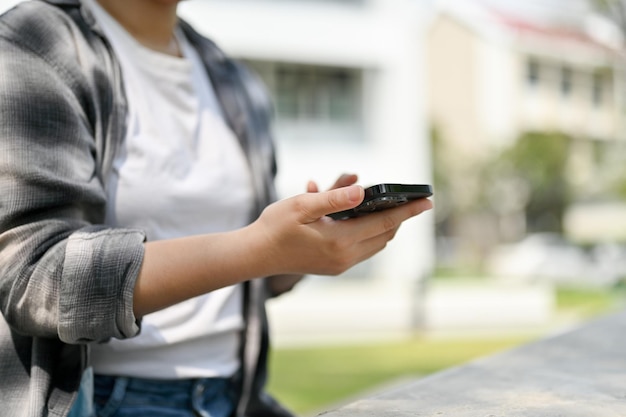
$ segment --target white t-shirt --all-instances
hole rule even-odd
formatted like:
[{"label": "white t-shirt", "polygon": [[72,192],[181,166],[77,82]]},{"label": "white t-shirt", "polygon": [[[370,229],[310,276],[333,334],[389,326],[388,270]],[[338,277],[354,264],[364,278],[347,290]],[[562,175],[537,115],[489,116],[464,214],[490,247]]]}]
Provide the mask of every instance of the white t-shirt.
[{"label": "white t-shirt", "polygon": [[[129,105],[128,128],[125,144],[115,159],[110,184],[107,223],[115,226],[139,228],[145,230],[150,241],[204,233],[220,232],[239,228],[248,223],[253,197],[250,173],[245,156],[236,138],[225,122],[208,76],[198,56],[179,32],[176,36],[185,58],[172,57],[143,47],[93,0],[84,0],[84,4],[90,7],[120,60]],[[194,378],[232,375],[239,366],[238,351],[240,331],[243,327],[241,286],[231,286],[181,303],[144,317],[140,336],[125,340],[113,340],[92,348],[92,364],[96,373],[151,378]]]}]

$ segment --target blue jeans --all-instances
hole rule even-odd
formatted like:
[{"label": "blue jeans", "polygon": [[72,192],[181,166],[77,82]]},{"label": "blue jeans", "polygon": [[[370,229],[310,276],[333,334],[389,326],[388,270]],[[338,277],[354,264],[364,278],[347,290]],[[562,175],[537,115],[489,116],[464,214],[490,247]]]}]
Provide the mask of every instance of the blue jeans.
[{"label": "blue jeans", "polygon": [[93,417],[95,416],[93,408],[93,372],[92,368],[87,368],[83,374],[79,391],[76,399],[67,417]]},{"label": "blue jeans", "polygon": [[236,384],[233,379],[223,378],[190,379],[180,380],[159,380],[138,378],[103,376],[95,375],[94,398],[96,416],[101,417],[226,417],[231,416],[237,405],[237,393]]}]

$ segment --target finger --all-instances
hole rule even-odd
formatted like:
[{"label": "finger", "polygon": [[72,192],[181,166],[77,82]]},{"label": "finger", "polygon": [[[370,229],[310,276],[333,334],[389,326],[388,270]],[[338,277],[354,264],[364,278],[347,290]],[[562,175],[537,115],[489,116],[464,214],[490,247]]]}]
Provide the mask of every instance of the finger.
[{"label": "finger", "polygon": [[415,201],[416,206],[419,211],[417,214],[420,214],[425,211],[431,210],[434,206],[433,202],[429,199],[427,198],[423,198]]},{"label": "finger", "polygon": [[311,193],[315,193],[319,191],[319,189],[317,185],[314,181],[308,181],[307,186],[307,192]]},{"label": "finger", "polygon": [[360,224],[358,235],[354,235],[357,240],[365,240],[373,238],[377,236],[386,234],[391,231],[395,232],[400,225],[409,218],[416,216],[432,208],[432,202],[427,199],[419,199],[397,207],[373,213],[353,219],[343,221],[359,222]]},{"label": "finger", "polygon": [[359,177],[355,174],[341,174],[335,182],[331,187],[330,189],[334,189],[348,186],[356,183]]},{"label": "finger", "polygon": [[354,249],[355,253],[358,253],[354,259],[355,264],[367,260],[381,251],[386,248],[387,245],[394,237],[399,228],[395,228],[382,234],[373,237],[359,242],[355,244]]},{"label": "finger", "polygon": [[352,185],[347,187],[322,192],[302,194],[292,198],[298,212],[298,220],[304,224],[313,222],[326,215],[334,212],[351,209],[359,204],[363,201],[364,195],[363,187],[356,185]]},{"label": "finger", "polygon": [[[390,224],[394,222],[393,227],[396,227],[403,222],[408,219],[416,216],[420,214],[433,208],[433,204],[429,199],[423,198],[424,199],[415,200],[391,209],[382,212],[379,214],[387,214],[393,217],[395,219],[393,221],[389,221]],[[398,224],[394,223],[398,221]],[[390,225],[389,229],[392,228]]]}]

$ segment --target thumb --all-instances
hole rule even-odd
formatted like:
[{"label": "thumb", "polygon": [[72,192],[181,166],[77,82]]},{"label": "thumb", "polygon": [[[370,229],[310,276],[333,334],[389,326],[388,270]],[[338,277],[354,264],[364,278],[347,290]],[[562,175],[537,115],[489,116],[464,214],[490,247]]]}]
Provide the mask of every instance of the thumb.
[{"label": "thumb", "polygon": [[302,194],[296,197],[298,199],[297,206],[300,210],[299,215],[300,222],[304,224],[313,222],[326,215],[332,213],[353,208],[360,204],[363,200],[364,196],[364,192],[363,187],[356,185],[353,185],[322,192]]}]

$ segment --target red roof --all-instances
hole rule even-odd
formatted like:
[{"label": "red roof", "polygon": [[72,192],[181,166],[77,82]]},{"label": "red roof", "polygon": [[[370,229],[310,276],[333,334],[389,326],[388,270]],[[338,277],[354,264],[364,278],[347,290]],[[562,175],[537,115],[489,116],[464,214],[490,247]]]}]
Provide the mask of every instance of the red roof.
[{"label": "red roof", "polygon": [[604,49],[612,49],[605,45],[595,40],[581,29],[566,27],[559,25],[550,25],[546,23],[538,22],[527,20],[520,16],[513,16],[502,11],[491,8],[490,12],[498,22],[521,35],[542,36],[557,41],[573,42],[578,43],[585,44],[589,46]]}]

